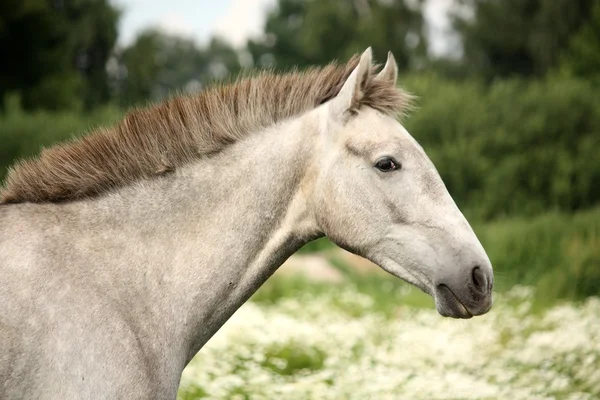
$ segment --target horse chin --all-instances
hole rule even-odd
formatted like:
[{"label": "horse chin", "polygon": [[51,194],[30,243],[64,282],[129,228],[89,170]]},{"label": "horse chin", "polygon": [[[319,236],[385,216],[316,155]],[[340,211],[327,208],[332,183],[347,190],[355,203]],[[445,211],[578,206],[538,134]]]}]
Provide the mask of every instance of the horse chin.
[{"label": "horse chin", "polygon": [[473,315],[468,309],[446,285],[438,285],[434,296],[436,308],[439,314],[445,317],[448,317],[460,319],[469,319],[473,317]]}]

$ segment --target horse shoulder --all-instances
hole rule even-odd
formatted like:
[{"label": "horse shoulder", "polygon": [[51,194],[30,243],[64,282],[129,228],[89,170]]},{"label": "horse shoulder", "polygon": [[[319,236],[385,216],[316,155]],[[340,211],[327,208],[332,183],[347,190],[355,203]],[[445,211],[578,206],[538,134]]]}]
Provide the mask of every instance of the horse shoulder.
[{"label": "horse shoulder", "polygon": [[[155,374],[155,367],[142,346],[135,326],[128,323],[127,312],[99,288],[94,288],[72,274],[74,267],[61,264],[76,262],[77,256],[65,257],[66,238],[60,238],[60,228],[51,213],[47,215],[34,207],[4,206],[0,207],[0,274],[2,281],[0,288],[0,302],[2,309],[0,316],[0,398],[61,398],[65,399],[110,398],[150,399],[175,397],[177,387],[160,381]],[[90,265],[79,265],[81,270]]]}]

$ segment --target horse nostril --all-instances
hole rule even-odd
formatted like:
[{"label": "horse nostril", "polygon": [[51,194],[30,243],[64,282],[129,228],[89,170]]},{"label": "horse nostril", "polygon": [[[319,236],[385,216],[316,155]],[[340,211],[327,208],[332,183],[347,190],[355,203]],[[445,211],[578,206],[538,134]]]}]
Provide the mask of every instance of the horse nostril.
[{"label": "horse nostril", "polygon": [[488,290],[488,279],[485,274],[480,267],[477,266],[473,268],[472,273],[472,278],[474,285],[476,289],[482,292],[487,292]]}]

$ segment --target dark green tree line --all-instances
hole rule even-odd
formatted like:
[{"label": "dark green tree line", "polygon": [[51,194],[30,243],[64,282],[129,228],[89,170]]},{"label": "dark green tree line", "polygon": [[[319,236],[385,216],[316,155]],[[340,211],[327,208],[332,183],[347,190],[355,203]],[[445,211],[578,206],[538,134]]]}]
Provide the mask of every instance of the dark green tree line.
[{"label": "dark green tree line", "polygon": [[[599,3],[595,0],[456,0],[460,6],[453,16],[454,27],[462,38],[464,53],[461,65],[470,70],[471,75],[482,76],[487,79],[515,76],[536,77],[543,76],[553,69],[558,69],[573,44],[577,48],[582,47],[573,43],[573,36],[579,33],[584,36],[593,35],[598,40],[598,32],[580,32],[591,20],[593,6]],[[595,52],[600,51],[600,47],[596,47]],[[589,42],[589,38],[580,39]]]},{"label": "dark green tree line", "polygon": [[110,96],[105,66],[117,39],[117,31],[118,11],[111,6],[108,0],[5,0],[0,5],[0,85],[0,98],[11,92],[19,93],[24,107],[28,109],[39,108],[51,109],[70,108],[82,105],[90,108],[107,101]]},{"label": "dark green tree line", "polygon": [[277,6],[269,12],[264,30],[264,37],[249,41],[247,47],[257,65],[268,66],[273,65],[284,68],[328,63],[333,59],[346,59],[353,54],[363,51],[367,46],[372,46],[375,54],[384,56],[390,50],[394,52],[400,68],[404,70],[417,65],[423,60],[426,54],[427,46],[424,30],[425,26],[422,11],[422,1],[391,0],[387,1],[369,0],[333,0],[329,1],[307,0],[279,0]]},{"label": "dark green tree line", "polygon": [[117,73],[116,81],[117,95],[122,105],[127,106],[148,100],[162,100],[174,91],[182,91],[191,92],[199,90],[213,80],[222,79],[235,74],[241,69],[238,53],[226,42],[218,38],[212,38],[207,47],[199,47],[193,40],[170,35],[154,30],[149,30],[140,34],[132,44],[123,50],[117,58],[122,71]]}]

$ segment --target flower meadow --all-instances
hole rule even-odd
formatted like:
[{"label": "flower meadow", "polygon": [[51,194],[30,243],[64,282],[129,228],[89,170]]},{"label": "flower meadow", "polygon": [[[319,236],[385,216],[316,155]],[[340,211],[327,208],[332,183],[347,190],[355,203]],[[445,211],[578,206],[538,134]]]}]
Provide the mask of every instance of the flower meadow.
[{"label": "flower meadow", "polygon": [[251,301],[244,305],[209,342],[183,372],[179,400],[205,399],[513,399],[600,399],[600,298],[590,298],[580,303],[565,303],[541,310],[535,310],[533,289],[518,286],[507,292],[496,294],[494,307],[487,315],[467,320],[456,320],[440,317],[434,309],[398,305],[393,312],[381,312],[373,297],[348,288],[285,297],[271,303]]}]

